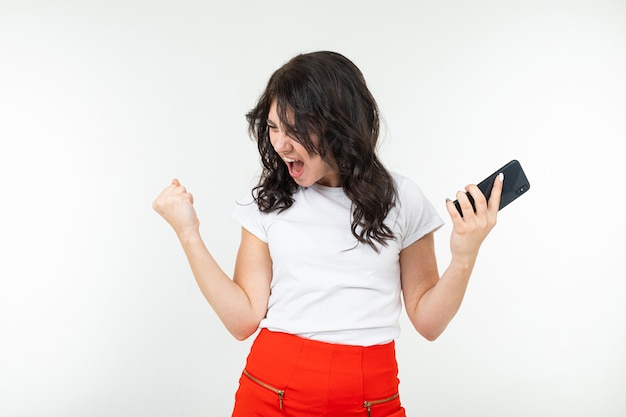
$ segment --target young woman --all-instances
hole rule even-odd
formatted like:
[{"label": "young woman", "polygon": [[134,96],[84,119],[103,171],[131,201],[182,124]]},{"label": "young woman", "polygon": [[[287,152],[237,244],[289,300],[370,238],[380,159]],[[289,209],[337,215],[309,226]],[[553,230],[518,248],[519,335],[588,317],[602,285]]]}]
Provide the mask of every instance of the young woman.
[{"label": "young woman", "polygon": [[384,168],[376,153],[379,125],[378,108],[358,67],[338,53],[326,51],[297,55],[274,73],[256,106],[247,115],[251,134],[257,142],[263,170],[249,201],[234,208],[233,215],[243,227],[233,279],[226,275],[209,253],[200,236],[192,195],[175,179],[154,201],[153,207],[175,230],[201,290],[228,330],[240,341],[258,332],[241,376],[233,413],[233,417],[272,416],[406,416],[400,402],[394,344],[399,334],[399,316],[403,303],[414,328],[429,341],[438,338],[460,307],[481,243],[496,223],[503,177],[496,179],[489,202],[474,184],[465,187],[475,201],[475,212],[464,191],[456,194],[463,212],[462,217],[451,200],[445,203],[453,225],[450,241],[451,263],[440,277],[436,260],[433,234],[443,223],[433,207],[411,180]]}]

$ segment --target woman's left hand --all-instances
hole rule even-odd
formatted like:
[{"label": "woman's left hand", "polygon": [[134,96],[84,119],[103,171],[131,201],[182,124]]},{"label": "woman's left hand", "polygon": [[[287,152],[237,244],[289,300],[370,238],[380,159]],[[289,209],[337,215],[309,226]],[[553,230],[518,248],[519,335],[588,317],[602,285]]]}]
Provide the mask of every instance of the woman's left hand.
[{"label": "woman's left hand", "polygon": [[453,224],[453,228],[450,240],[450,246],[452,258],[463,262],[474,263],[480,247],[485,238],[496,224],[504,178],[503,173],[496,177],[488,202],[480,190],[474,183],[465,187],[465,191],[469,192],[474,200],[475,212],[465,192],[459,191],[456,196],[462,210],[463,217],[458,211],[454,203],[450,200],[445,203]]}]

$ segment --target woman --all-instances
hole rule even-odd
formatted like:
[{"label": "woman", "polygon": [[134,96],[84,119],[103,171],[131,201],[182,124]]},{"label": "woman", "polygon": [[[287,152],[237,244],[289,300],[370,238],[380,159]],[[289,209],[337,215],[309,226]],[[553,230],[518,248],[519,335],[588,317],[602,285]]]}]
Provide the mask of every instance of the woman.
[{"label": "woman", "polygon": [[453,225],[450,241],[451,261],[444,273],[439,276],[434,247],[434,231],[443,224],[435,210],[412,180],[385,169],[376,154],[379,125],[378,108],[357,66],[338,53],[324,51],[295,56],[272,75],[255,108],[247,114],[251,134],[257,142],[264,169],[248,203],[236,206],[233,215],[243,227],[233,279],[226,275],[209,253],[200,236],[192,197],[176,179],[154,200],[154,209],[173,227],[183,247],[199,287],[228,330],[241,341],[258,331],[241,377],[232,416],[406,416],[400,402],[394,345],[399,333],[398,321],[403,298],[407,315],[417,331],[430,341],[438,338],[460,307],[481,243],[496,223],[503,178],[499,175],[488,203],[475,184],[465,187],[475,201],[475,212],[465,192],[456,193],[463,217],[449,199],[445,203]]}]

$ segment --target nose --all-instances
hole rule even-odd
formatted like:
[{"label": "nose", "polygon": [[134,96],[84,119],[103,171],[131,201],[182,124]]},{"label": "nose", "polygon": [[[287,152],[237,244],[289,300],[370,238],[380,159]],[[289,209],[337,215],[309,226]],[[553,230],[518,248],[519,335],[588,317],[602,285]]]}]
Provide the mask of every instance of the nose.
[{"label": "nose", "polygon": [[286,135],[282,132],[279,132],[272,136],[274,136],[272,141],[271,141],[276,152],[281,153],[285,153],[291,150],[292,145],[290,137]]}]

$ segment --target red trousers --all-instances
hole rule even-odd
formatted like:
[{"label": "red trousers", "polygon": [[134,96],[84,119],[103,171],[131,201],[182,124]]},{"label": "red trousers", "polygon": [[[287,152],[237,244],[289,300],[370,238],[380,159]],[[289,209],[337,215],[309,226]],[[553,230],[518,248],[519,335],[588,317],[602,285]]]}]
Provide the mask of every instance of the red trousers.
[{"label": "red trousers", "polygon": [[405,411],[400,402],[398,390],[397,366],[394,342],[368,347],[341,345],[314,341],[291,335],[262,329],[253,344],[237,390],[233,417],[406,417]]}]

